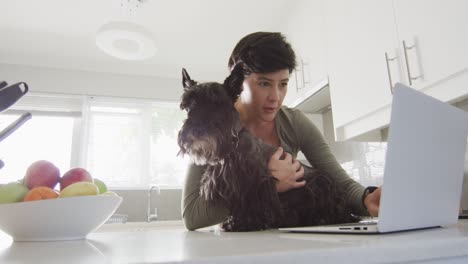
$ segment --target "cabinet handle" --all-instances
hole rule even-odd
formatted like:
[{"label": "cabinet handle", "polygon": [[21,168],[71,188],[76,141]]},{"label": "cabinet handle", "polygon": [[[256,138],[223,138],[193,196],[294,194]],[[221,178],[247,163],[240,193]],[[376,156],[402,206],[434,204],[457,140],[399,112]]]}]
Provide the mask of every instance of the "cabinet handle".
[{"label": "cabinet handle", "polygon": [[298,75],[297,71],[298,73],[298,68],[296,68],[294,74],[295,78],[296,92],[297,92],[302,88],[299,88],[298,80],[298,76],[296,75]]},{"label": "cabinet handle", "polygon": [[[305,76],[305,69],[304,65],[308,64],[304,62],[305,61],[301,59],[300,62],[300,66],[299,70],[297,67],[295,70],[296,89],[297,92],[302,89],[306,87],[306,84],[308,84],[308,81],[306,81]],[[298,81],[297,72],[300,71],[302,76],[302,85],[298,85]]]},{"label": "cabinet handle", "polygon": [[390,89],[391,94],[393,94],[393,84],[391,74],[389,62],[392,61],[393,61],[398,57],[389,58],[388,54],[389,53],[385,52],[385,57],[387,70],[387,74],[389,79],[389,83]]},{"label": "cabinet handle", "polygon": [[304,65],[308,64],[304,62],[305,61],[301,59],[301,63],[302,73],[303,88],[305,88],[308,83],[305,78],[305,69]]},{"label": "cabinet handle", "polygon": [[402,44],[403,42],[403,47],[405,59],[406,66],[408,78],[409,80],[409,85],[412,85],[412,81],[415,80],[419,79],[419,75],[418,77],[413,77],[411,76],[411,72],[409,62],[407,51],[408,50],[415,48],[415,45],[409,46],[407,46],[405,41],[403,39]]}]

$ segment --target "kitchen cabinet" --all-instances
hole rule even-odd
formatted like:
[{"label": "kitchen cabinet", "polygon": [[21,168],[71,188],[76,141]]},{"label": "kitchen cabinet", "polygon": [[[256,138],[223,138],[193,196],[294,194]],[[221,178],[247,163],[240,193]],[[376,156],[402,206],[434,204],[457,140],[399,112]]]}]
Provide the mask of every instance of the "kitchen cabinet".
[{"label": "kitchen cabinet", "polygon": [[443,1],[439,0],[419,1],[389,0],[383,1],[361,0],[330,0],[324,2],[325,29],[327,42],[327,70],[329,77],[331,100],[336,140],[354,139],[371,131],[375,131],[389,124],[392,88],[396,82],[402,82],[444,101],[452,101],[468,95],[468,35],[461,32],[468,32],[468,17],[463,14],[464,10],[468,10],[468,2],[460,0]]},{"label": "kitchen cabinet", "polygon": [[[330,90],[334,124],[335,128],[343,126],[355,119],[373,111],[386,104],[391,100],[391,94],[385,55],[386,51],[389,60],[397,56],[397,51],[394,47],[398,44],[392,12],[392,1],[356,0],[333,0],[325,2],[328,71],[330,84]],[[392,65],[391,69],[398,68],[397,60],[389,61]],[[397,78],[398,71],[392,71],[392,75]]]},{"label": "kitchen cabinet", "polygon": [[399,43],[403,56],[405,48],[402,43],[412,48],[406,51],[408,62],[405,66],[405,82],[409,83],[408,69],[412,79],[410,86],[425,91],[444,101],[449,101],[468,93],[468,17],[465,12],[468,8],[468,0],[414,0],[410,1],[400,0],[393,0]]},{"label": "kitchen cabinet", "polygon": [[325,44],[324,19],[322,9],[322,0],[300,0],[291,2],[291,8],[288,12],[288,19],[281,25],[281,31],[286,35],[287,39],[291,44],[297,56],[297,66],[295,71],[291,74],[286,97],[283,104],[294,108],[298,104],[298,100],[316,92],[324,87],[328,82],[326,70],[325,52],[326,48]]}]

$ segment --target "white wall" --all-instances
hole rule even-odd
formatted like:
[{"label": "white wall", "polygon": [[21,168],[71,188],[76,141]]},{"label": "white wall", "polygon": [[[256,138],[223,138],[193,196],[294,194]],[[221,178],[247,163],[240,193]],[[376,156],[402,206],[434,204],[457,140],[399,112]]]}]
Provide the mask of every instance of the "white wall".
[{"label": "white wall", "polygon": [[29,66],[0,64],[0,81],[4,80],[10,83],[22,81],[28,84],[31,92],[38,92],[68,94],[83,95],[93,95],[153,99],[169,101],[179,101],[181,95],[183,90],[181,79],[173,79],[131,75],[68,70]]}]

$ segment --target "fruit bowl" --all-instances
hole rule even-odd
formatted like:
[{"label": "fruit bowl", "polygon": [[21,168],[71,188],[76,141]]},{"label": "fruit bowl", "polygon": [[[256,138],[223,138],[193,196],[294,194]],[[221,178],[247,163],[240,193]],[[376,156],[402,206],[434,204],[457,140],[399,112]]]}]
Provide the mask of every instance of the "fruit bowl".
[{"label": "fruit bowl", "polygon": [[14,241],[47,241],[68,240],[85,239],[88,234],[99,227],[106,222],[120,205],[122,198],[115,195],[95,195],[93,196],[81,196],[25,202],[21,202],[5,204],[0,204],[0,229],[11,236],[12,236]]}]

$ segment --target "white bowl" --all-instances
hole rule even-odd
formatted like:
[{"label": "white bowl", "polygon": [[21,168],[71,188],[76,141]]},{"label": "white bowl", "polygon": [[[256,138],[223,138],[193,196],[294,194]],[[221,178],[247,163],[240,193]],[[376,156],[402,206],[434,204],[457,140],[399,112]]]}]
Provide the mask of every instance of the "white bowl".
[{"label": "white bowl", "polygon": [[12,236],[14,241],[45,241],[68,240],[84,239],[88,234],[102,225],[115,211],[120,205],[122,198],[114,195],[98,195],[96,196],[84,196],[61,198],[54,199],[4,204],[0,204],[0,229],[11,236]]}]

